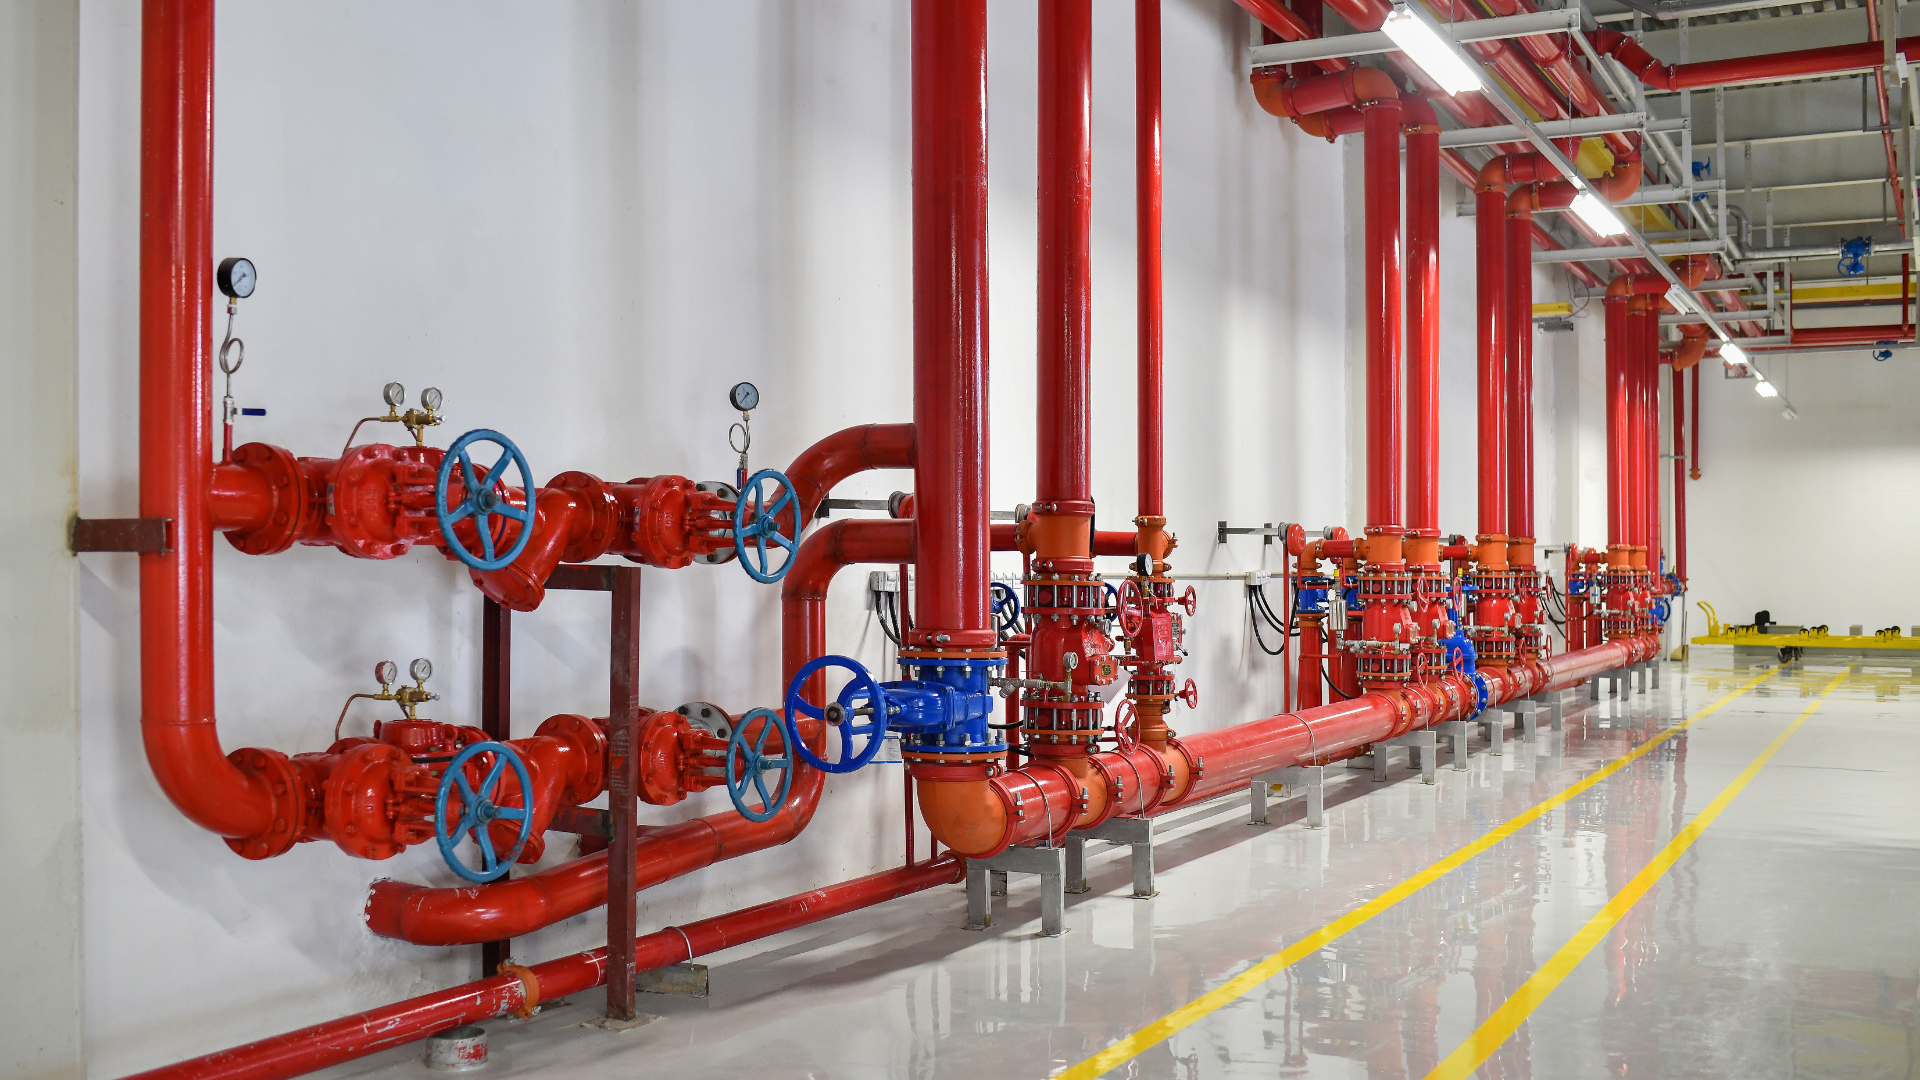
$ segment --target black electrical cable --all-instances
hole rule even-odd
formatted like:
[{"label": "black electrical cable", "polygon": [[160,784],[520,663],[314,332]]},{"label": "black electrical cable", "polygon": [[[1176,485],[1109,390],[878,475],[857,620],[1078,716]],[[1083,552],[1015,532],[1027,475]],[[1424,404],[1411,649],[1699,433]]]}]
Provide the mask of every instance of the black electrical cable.
[{"label": "black electrical cable", "polygon": [[[885,636],[898,650],[902,645],[898,624],[898,615],[893,612],[894,601],[892,598],[898,594],[876,591],[875,613]],[[890,625],[890,615],[893,620]]]},{"label": "black electrical cable", "polygon": [[[1258,646],[1264,654],[1271,656],[1283,656],[1288,650],[1288,640],[1283,631],[1282,645],[1277,649],[1269,648],[1265,644],[1260,628],[1263,616],[1260,610],[1263,606],[1257,598],[1259,588],[1250,586],[1248,590],[1248,603],[1252,632]],[[1273,629],[1281,629],[1274,625]]]},{"label": "black electrical cable", "polygon": [[1352,696],[1343,691],[1333,683],[1330,676],[1323,666],[1321,671],[1323,679],[1328,687],[1343,700],[1352,700]]}]

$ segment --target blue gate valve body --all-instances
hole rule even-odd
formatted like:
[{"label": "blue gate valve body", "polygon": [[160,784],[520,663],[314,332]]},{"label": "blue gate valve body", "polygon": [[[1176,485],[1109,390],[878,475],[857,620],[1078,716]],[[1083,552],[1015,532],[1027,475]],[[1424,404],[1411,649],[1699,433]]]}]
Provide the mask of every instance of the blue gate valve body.
[{"label": "blue gate valve body", "polygon": [[994,701],[990,680],[993,670],[1006,664],[1003,658],[940,657],[936,658],[909,658],[906,662],[920,678],[883,683],[887,696],[899,706],[891,717],[891,727],[902,736],[902,749],[923,753],[979,754],[1004,752],[1008,745],[989,725],[993,715]]},{"label": "blue gate valve body", "polygon": [[1296,591],[1296,610],[1305,613],[1319,613],[1325,611],[1328,597],[1328,590],[1333,584],[1332,578],[1321,576],[1302,576]]}]

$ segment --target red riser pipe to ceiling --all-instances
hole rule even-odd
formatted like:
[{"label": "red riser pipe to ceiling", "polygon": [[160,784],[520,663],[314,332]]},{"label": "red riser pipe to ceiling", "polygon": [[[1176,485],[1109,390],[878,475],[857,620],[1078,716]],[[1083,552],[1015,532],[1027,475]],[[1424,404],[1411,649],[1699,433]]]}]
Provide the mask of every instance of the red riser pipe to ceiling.
[{"label": "red riser pipe to ceiling", "polygon": [[1662,507],[1659,463],[1659,419],[1660,343],[1659,310],[1657,305],[1646,320],[1646,340],[1643,353],[1642,408],[1644,431],[1642,440],[1645,511],[1649,569],[1658,569],[1664,552]]},{"label": "red riser pipe to ceiling", "polygon": [[1508,311],[1506,300],[1506,193],[1500,185],[1482,184],[1476,192],[1476,315],[1478,422],[1478,532],[1488,535],[1505,535],[1507,531],[1505,485],[1507,466],[1507,434],[1504,410],[1505,342]]},{"label": "red riser pipe to ceiling", "polygon": [[1040,0],[1039,15],[1038,225],[1037,446],[1037,502],[1091,502],[1090,310],[1091,166],[1091,0]]},{"label": "red riser pipe to ceiling", "polygon": [[1700,456],[1700,426],[1699,417],[1701,377],[1700,365],[1696,365],[1690,372],[1689,419],[1687,427],[1689,439],[1688,448],[1688,458],[1689,472],[1692,479],[1697,480],[1701,479]]},{"label": "red riser pipe to ceiling", "polygon": [[1430,102],[1410,95],[1403,97],[1401,110],[1406,146],[1406,268],[1407,412],[1406,417],[1407,527],[1424,535],[1439,536],[1438,500],[1440,287],[1439,242],[1440,212],[1439,168],[1440,164],[1439,127]]},{"label": "red riser pipe to ceiling", "polygon": [[1138,515],[1164,518],[1163,319],[1161,105],[1161,0],[1135,0],[1136,175],[1137,285],[1138,326],[1137,331]]},{"label": "red riser pipe to ceiling", "polygon": [[1605,415],[1607,478],[1607,542],[1610,547],[1629,543],[1625,481],[1627,477],[1623,457],[1628,442],[1627,427],[1626,359],[1628,332],[1627,309],[1630,297],[1609,292],[1603,300],[1605,320],[1604,355]]},{"label": "red riser pipe to ceiling", "polygon": [[[1507,533],[1514,538],[1534,538],[1532,416],[1533,273],[1531,211],[1510,211],[1505,227],[1507,244],[1505,292],[1507,315],[1505,323],[1507,502]],[[1523,189],[1515,194],[1524,197],[1532,193]]]},{"label": "red riser pipe to ceiling", "polygon": [[[523,1011],[531,1004],[549,1002],[603,985],[607,974],[607,949],[601,948],[530,966],[526,976],[500,975],[138,1074],[127,1080],[284,1080],[412,1042],[449,1028]],[[927,862],[888,871],[638,937],[635,955],[638,970],[653,970],[802,927],[914,893],[964,880],[965,861],[950,854]]]},{"label": "red riser pipe to ceiling", "polygon": [[988,620],[989,444],[987,382],[988,276],[988,191],[986,125],[986,14],[984,0],[914,0],[911,21],[914,368],[914,417],[917,441],[915,544],[921,581],[916,596],[915,644],[954,648],[991,647],[996,641]]},{"label": "red riser pipe to ceiling", "polygon": [[[1627,34],[1602,28],[1590,36],[1597,52],[1615,57],[1648,87],[1670,91],[1715,87],[1738,83],[1874,69],[1882,65],[1884,43],[1872,42],[1772,53],[1670,66],[1656,59]],[[1920,60],[1920,36],[1900,38],[1894,47],[1910,61]]]},{"label": "red riser pipe to ceiling", "polygon": [[1403,527],[1401,429],[1401,271],[1399,241],[1401,218],[1400,177],[1400,105],[1394,98],[1364,107],[1364,154],[1367,431],[1367,524],[1373,526]]},{"label": "red riser pipe to ceiling", "polygon": [[1670,383],[1672,442],[1675,449],[1672,473],[1674,516],[1674,539],[1675,543],[1673,572],[1683,584],[1687,579],[1686,478],[1686,464],[1682,450],[1685,445],[1685,371],[1673,370]]}]

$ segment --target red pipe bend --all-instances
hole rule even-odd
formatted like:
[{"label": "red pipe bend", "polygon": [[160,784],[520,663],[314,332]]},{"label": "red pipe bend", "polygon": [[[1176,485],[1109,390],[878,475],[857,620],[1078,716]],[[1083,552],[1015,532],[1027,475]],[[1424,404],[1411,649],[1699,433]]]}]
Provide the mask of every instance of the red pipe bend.
[{"label": "red pipe bend", "polygon": [[885,469],[912,469],[916,461],[915,431],[911,423],[862,425],[841,430],[818,441],[795,458],[787,473],[801,506],[803,523],[812,522],[820,504],[838,483],[861,472]]},{"label": "red pipe bend", "polygon": [[1400,93],[1391,76],[1377,68],[1353,67],[1339,72],[1300,79],[1286,79],[1271,69],[1256,71],[1251,78],[1256,99],[1265,110],[1276,116],[1295,119],[1335,109],[1388,100],[1398,100]]},{"label": "red pipe bend", "polygon": [[[1727,85],[1742,82],[1831,73],[1880,67],[1883,57],[1883,44],[1878,41],[1674,65],[1664,64],[1645,50],[1637,41],[1623,32],[1601,29],[1590,35],[1596,51],[1617,59],[1648,87],[1673,91]],[[1910,60],[1920,59],[1920,36],[1900,38],[1895,49]]]},{"label": "red pipe bend", "polygon": [[[606,852],[598,852],[534,874],[478,888],[433,888],[385,879],[372,884],[366,907],[366,923],[375,933],[423,945],[470,944],[518,936],[603,905],[607,897]],[[783,586],[783,686],[807,660],[824,652],[826,587],[840,567],[856,562],[891,564],[912,561],[913,522],[909,520],[841,519],[814,533],[803,542]],[[652,887],[714,863],[785,843],[806,827],[818,805],[824,779],[822,773],[799,764],[785,806],[770,820],[756,825],[731,810],[647,831],[637,842],[636,889]],[[817,722],[802,727],[811,744],[822,736]]]}]

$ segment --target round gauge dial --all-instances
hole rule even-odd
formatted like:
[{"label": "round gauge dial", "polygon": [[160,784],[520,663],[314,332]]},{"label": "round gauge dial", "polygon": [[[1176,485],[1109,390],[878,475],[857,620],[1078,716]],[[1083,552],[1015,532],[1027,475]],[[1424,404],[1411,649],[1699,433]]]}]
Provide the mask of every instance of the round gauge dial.
[{"label": "round gauge dial", "polygon": [[729,401],[735,409],[744,412],[750,411],[757,407],[760,397],[757,388],[751,382],[741,382],[733,387],[729,393]]},{"label": "round gauge dial", "polygon": [[383,401],[391,407],[396,408],[405,403],[405,390],[403,384],[396,382],[388,382],[383,389]]},{"label": "round gauge dial", "polygon": [[392,683],[397,678],[398,672],[397,665],[388,659],[377,663],[374,670],[376,681],[384,686]]},{"label": "round gauge dial", "polygon": [[421,404],[428,412],[435,412],[439,410],[443,400],[442,392],[437,387],[429,387],[422,391],[420,399]]},{"label": "round gauge dial", "polygon": [[433,672],[433,666],[427,658],[417,658],[410,663],[409,674],[416,682],[423,682],[430,678]]},{"label": "round gauge dial", "polygon": [[257,272],[250,260],[240,257],[231,257],[222,261],[217,268],[216,283],[221,292],[233,299],[246,298],[253,293],[257,283]]}]

